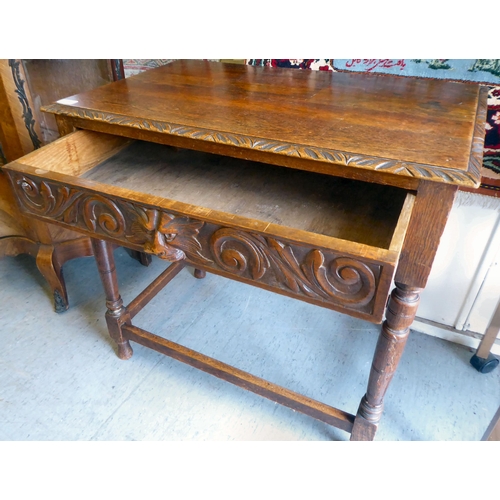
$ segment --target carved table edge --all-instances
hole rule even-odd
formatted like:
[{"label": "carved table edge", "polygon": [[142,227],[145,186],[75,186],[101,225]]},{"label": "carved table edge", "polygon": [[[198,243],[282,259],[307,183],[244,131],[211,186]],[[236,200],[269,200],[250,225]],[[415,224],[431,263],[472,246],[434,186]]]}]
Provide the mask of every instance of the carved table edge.
[{"label": "carved table edge", "polygon": [[[471,153],[468,171],[459,170],[442,166],[410,162],[331,149],[267,139],[234,133],[230,133],[150,119],[129,116],[89,109],[77,108],[59,103],[55,103],[41,108],[45,112],[67,117],[96,121],[153,132],[171,135],[271,153],[361,169],[389,173],[395,175],[474,188],[479,186],[481,177],[480,170],[480,160],[481,152],[477,153],[479,143],[484,140],[484,129],[482,138],[479,134],[481,132],[477,126],[474,135],[474,142],[476,146]],[[483,113],[483,106],[480,104],[478,113]],[[479,118],[476,123],[481,123]]]}]

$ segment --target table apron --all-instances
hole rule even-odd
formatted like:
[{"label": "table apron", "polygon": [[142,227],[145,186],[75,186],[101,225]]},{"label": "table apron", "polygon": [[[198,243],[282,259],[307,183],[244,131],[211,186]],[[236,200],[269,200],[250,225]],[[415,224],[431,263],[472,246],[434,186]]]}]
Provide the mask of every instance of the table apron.
[{"label": "table apron", "polygon": [[362,245],[332,238],[332,247],[316,245],[292,238],[299,233],[291,230],[289,238],[240,227],[214,223],[189,215],[114,197],[82,188],[47,181],[15,172],[8,172],[22,211],[37,218],[81,232],[91,237],[107,240],[119,245],[154,255],[171,262],[182,260],[195,267],[291,297],[377,323],[381,322],[395,269],[394,252],[376,250],[373,256],[386,256],[386,260],[365,255],[358,251]]}]

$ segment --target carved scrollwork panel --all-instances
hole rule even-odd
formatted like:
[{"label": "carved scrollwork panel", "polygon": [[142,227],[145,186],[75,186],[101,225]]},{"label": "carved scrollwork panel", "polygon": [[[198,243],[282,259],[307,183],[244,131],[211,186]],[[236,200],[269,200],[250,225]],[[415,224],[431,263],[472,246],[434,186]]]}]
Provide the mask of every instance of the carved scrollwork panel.
[{"label": "carved scrollwork panel", "polygon": [[117,240],[142,246],[144,251],[158,256],[164,260],[177,261],[188,257],[193,262],[211,262],[201,253],[202,246],[197,236],[204,223],[187,217],[174,215],[157,209],[146,207],[123,200],[64,185],[17,173],[10,172],[19,202],[26,212],[84,230],[95,236],[107,236]]},{"label": "carved scrollwork panel", "polygon": [[108,237],[120,242],[125,246],[142,247],[143,251],[172,262],[185,259],[191,264],[222,271],[241,278],[250,283],[281,290],[288,295],[322,304],[353,309],[369,315],[373,313],[375,295],[381,278],[383,266],[350,256],[338,254],[333,251],[284,242],[274,237],[218,225],[110,196],[15,172],[9,171],[19,202],[26,212],[79,229],[95,237]]},{"label": "carved scrollwork panel", "polygon": [[336,255],[332,252],[316,249],[306,249],[281,242],[277,239],[230,228],[223,228],[214,232],[209,240],[214,262],[225,271],[242,276],[255,281],[260,281],[283,288],[296,295],[304,295],[310,298],[322,301],[330,301],[347,307],[360,308],[369,305],[375,295],[382,266],[363,262],[354,258]]}]

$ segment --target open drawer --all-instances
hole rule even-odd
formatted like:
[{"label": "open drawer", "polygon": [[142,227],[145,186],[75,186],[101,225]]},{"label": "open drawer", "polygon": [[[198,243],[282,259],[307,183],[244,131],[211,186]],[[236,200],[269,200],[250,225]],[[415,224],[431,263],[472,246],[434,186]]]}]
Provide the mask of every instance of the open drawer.
[{"label": "open drawer", "polygon": [[38,218],[172,261],[184,260],[195,267],[376,322],[381,321],[413,205],[414,195],[399,188],[357,181],[145,142],[89,131],[77,131],[5,166],[22,211]]}]

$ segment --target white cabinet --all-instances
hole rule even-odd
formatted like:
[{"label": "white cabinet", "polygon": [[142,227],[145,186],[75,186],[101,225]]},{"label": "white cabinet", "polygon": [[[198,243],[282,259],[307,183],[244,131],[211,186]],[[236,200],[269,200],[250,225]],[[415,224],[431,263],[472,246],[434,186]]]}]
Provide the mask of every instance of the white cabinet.
[{"label": "white cabinet", "polygon": [[[497,306],[500,294],[500,199],[459,191],[439,247],[427,287],[423,292],[417,318],[412,329],[460,343],[475,348],[485,332]],[[496,354],[500,354],[500,338],[491,351]]]}]

